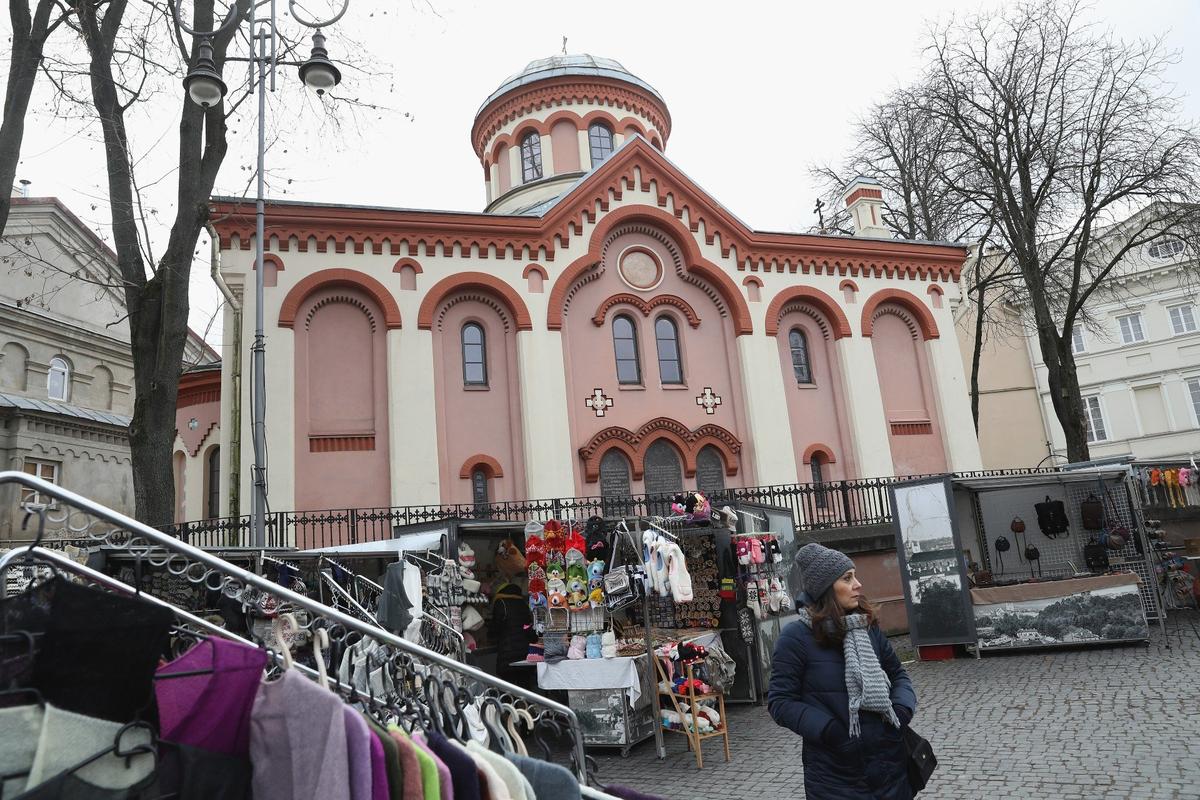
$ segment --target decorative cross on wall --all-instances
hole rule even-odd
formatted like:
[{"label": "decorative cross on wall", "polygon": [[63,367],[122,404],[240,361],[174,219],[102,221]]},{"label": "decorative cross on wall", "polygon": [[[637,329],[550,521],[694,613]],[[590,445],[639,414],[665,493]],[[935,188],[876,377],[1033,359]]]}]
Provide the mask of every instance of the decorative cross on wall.
[{"label": "decorative cross on wall", "polygon": [[718,395],[714,393],[711,387],[705,387],[702,393],[696,397],[696,404],[704,407],[706,414],[711,415],[715,414],[716,407],[722,405],[722,398]]},{"label": "decorative cross on wall", "polygon": [[605,395],[601,388],[596,388],[591,396],[585,398],[585,405],[594,411],[597,417],[602,417],[606,415],[606,410],[612,407],[614,403],[613,399]]}]

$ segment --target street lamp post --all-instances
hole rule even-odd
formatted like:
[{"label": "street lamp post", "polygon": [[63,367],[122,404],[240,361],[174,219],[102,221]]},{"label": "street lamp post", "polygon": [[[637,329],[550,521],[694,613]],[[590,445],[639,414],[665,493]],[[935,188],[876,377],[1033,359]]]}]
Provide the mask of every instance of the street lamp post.
[{"label": "street lamp post", "polygon": [[[340,83],[340,71],[329,59],[321,29],[338,21],[346,12],[350,0],[343,0],[341,7],[333,17],[324,21],[308,19],[298,12],[296,0],[288,0],[290,13],[301,25],[314,30],[312,53],[306,62],[280,62],[277,57],[275,1],[269,0],[269,17],[256,21],[255,13],[259,0],[251,0],[248,17],[249,27],[252,31],[250,56],[246,58],[226,57],[230,61],[250,62],[257,70],[255,89],[258,95],[256,205],[255,308],[255,335],[251,353],[252,371],[252,439],[253,447],[252,540],[254,548],[266,547],[267,482],[266,477],[265,402],[264,261],[265,174],[265,107],[268,76],[270,80],[269,90],[274,92],[276,69],[280,64],[298,67],[301,80],[320,95]],[[183,81],[184,88],[195,103],[206,109],[221,102],[228,90],[213,59],[212,37],[241,22],[241,15],[231,15],[216,30],[205,32],[193,30],[182,23],[178,9],[178,0],[169,0],[174,26],[198,40],[194,62]]]}]

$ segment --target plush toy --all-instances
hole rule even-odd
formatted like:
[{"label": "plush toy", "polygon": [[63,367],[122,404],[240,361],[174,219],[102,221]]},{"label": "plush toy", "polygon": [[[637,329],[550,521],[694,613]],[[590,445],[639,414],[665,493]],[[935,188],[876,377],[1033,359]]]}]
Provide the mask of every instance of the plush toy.
[{"label": "plush toy", "polygon": [[602,580],[605,572],[605,562],[600,559],[595,559],[588,563],[587,568],[587,576],[590,583],[598,580]]},{"label": "plush toy", "polygon": [[588,572],[582,563],[572,563],[567,566],[566,571],[566,578],[568,581],[577,580],[586,585],[589,579]]},{"label": "plush toy", "polygon": [[604,606],[604,595],[602,583],[591,583],[588,588],[588,599],[589,605],[593,608],[599,608]]},{"label": "plush toy", "polygon": [[547,563],[545,571],[545,574],[548,581],[561,581],[565,579],[566,575],[565,569],[561,561],[554,560]]},{"label": "plush toy", "polygon": [[511,578],[523,572],[527,566],[526,560],[513,540],[506,537],[498,543],[495,559],[495,565],[500,575]]},{"label": "plush toy", "polygon": [[538,592],[531,591],[529,595],[529,604],[531,611],[535,611],[539,608],[545,609],[548,608],[548,602],[546,593],[544,591]]},{"label": "plush toy", "polygon": [[687,517],[689,522],[709,522],[711,518],[711,505],[708,499],[702,494],[698,492],[687,492],[674,495],[671,507],[673,514]]},{"label": "plush toy", "polygon": [[584,610],[588,604],[588,595],[587,586],[585,582],[574,577],[570,577],[567,582],[567,603],[569,610],[576,611]]}]

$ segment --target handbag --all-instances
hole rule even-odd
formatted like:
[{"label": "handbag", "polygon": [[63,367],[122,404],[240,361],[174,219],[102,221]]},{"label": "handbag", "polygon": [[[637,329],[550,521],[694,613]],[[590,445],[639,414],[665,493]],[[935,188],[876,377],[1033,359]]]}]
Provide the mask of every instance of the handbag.
[{"label": "handbag", "polygon": [[917,733],[911,727],[905,726],[901,731],[908,757],[906,766],[909,785],[914,796],[925,788],[938,763],[936,756],[929,742]]},{"label": "handbag", "polygon": [[1055,538],[1059,535],[1068,533],[1069,523],[1064,504],[1062,500],[1052,500],[1047,494],[1043,502],[1035,504],[1035,510],[1039,528],[1043,534],[1049,538]]},{"label": "handbag", "polygon": [[625,532],[617,531],[613,545],[613,564],[603,578],[605,603],[610,612],[625,608],[640,599],[643,585],[640,579],[640,571],[635,567],[617,564],[621,557],[622,544],[632,545]]},{"label": "handbag", "polygon": [[1085,530],[1092,531],[1098,531],[1105,527],[1104,522],[1104,508],[1102,502],[1093,494],[1089,494],[1087,498],[1080,502],[1080,513],[1083,526]]}]

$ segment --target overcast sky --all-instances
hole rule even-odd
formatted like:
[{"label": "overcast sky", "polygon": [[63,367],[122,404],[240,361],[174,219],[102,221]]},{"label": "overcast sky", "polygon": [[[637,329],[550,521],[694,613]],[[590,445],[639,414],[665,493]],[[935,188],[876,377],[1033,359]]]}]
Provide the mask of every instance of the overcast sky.
[{"label": "overcast sky", "polygon": [[[352,0],[346,18],[328,32],[331,59],[347,58],[348,39],[355,38],[377,63],[374,77],[347,71],[340,93],[385,108],[359,111],[337,130],[296,89],[295,69],[280,69],[280,90],[268,111],[273,145],[268,155],[269,197],[341,203],[478,211],[485,205],[482,170],[468,140],[472,121],[482,99],[527,62],[560,52],[566,35],[568,51],[614,58],[660,91],[674,118],[666,155],[752,228],[796,232],[812,225],[816,191],[806,169],[811,163],[838,159],[844,152],[852,122],[869,104],[916,76],[929,23],[978,7],[948,0],[843,3],[715,2],[600,3],[481,0],[414,0],[413,4]],[[104,164],[95,129],[83,123],[63,121],[51,114],[45,80],[29,121],[18,178],[29,179],[32,196],[56,195],[108,240]],[[1200,3],[1195,0],[1099,0],[1093,15],[1128,39],[1162,34],[1182,58],[1169,75],[1184,98],[1185,116],[1200,119],[1200,75],[1195,42],[1200,41]],[[153,220],[170,218],[179,97],[163,93],[129,122],[143,172],[152,239],[165,241],[165,229]],[[252,190],[255,127],[250,117],[234,122],[230,153],[218,181],[218,192],[239,195]],[[202,331],[221,299],[208,278],[207,244],[202,242],[193,272],[192,327]],[[219,324],[207,336],[219,347]]]}]

